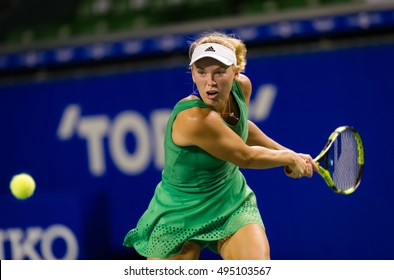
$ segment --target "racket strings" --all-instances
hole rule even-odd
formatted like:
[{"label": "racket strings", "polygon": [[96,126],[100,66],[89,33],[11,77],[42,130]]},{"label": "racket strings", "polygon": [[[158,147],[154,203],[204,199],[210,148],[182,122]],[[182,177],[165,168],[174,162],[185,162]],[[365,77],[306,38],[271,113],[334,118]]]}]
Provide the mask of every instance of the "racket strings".
[{"label": "racket strings", "polygon": [[357,186],[359,179],[360,165],[358,164],[358,160],[359,154],[357,141],[352,131],[346,130],[339,135],[331,147],[332,151],[331,159],[332,161],[332,168],[331,172],[335,187],[342,191],[345,191],[349,189],[354,188]]}]

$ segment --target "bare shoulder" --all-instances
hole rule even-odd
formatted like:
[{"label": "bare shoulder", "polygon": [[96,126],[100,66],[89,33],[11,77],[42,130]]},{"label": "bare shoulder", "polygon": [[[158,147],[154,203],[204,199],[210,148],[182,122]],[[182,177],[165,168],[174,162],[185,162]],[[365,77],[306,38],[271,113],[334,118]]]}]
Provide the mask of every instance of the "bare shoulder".
[{"label": "bare shoulder", "polygon": [[214,111],[212,109],[199,107],[193,107],[180,112],[177,116],[176,121],[181,124],[186,126],[189,127],[194,128],[192,127],[198,128],[198,126],[208,121],[208,122],[211,121],[216,118],[220,118],[219,114],[218,114]]},{"label": "bare shoulder", "polygon": [[[175,120],[177,124],[181,124],[183,128],[184,126],[188,127],[192,126],[193,127],[202,123],[205,119],[214,117],[215,115],[218,116],[218,114],[211,109],[209,108],[205,108],[196,106],[196,107],[189,108],[180,112],[177,116]],[[194,95],[190,95],[190,96],[183,98],[180,102],[191,100],[199,99],[198,97]]]},{"label": "bare shoulder", "polygon": [[173,128],[172,133],[173,141],[178,145],[182,146],[197,145],[194,141],[197,137],[202,135],[206,133],[216,126],[221,124],[221,119],[219,115],[214,111],[208,108],[194,107],[193,108],[187,109],[179,113],[176,118],[173,124]]},{"label": "bare shoulder", "polygon": [[252,84],[249,78],[245,75],[241,73],[240,72],[237,79],[240,84],[245,97],[245,99],[247,102],[248,105],[251,96],[252,90]]}]

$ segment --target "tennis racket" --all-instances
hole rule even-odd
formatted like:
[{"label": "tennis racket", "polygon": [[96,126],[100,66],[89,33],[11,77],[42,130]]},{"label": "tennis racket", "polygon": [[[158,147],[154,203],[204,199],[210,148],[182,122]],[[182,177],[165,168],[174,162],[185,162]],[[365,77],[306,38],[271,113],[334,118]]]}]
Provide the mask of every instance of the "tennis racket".
[{"label": "tennis racket", "polygon": [[319,173],[329,187],[337,193],[344,194],[351,194],[357,189],[361,181],[364,163],[364,151],[361,137],[354,127],[346,126],[341,126],[336,129],[329,137],[325,146],[318,156],[314,160],[317,164],[319,169]]}]

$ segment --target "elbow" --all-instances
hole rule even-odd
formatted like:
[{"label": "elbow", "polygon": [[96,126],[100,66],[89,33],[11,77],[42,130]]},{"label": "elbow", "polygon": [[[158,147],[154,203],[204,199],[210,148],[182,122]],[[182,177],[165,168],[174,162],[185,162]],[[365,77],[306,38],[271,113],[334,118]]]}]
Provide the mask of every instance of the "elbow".
[{"label": "elbow", "polygon": [[253,167],[248,163],[246,162],[244,163],[237,164],[239,165],[237,166],[243,169],[249,169]]},{"label": "elbow", "polygon": [[244,169],[253,168],[253,164],[254,160],[253,161],[253,156],[249,154],[245,155],[242,155],[244,156],[240,157],[236,164],[239,167]]}]

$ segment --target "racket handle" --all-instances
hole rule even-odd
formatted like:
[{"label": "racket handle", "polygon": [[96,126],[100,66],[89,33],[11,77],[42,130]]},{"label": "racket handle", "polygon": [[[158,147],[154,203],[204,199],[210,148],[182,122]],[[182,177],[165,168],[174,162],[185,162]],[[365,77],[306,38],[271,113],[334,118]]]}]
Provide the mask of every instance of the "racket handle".
[{"label": "racket handle", "polygon": [[285,167],[285,173],[288,175],[292,174],[293,172],[287,164]]}]

